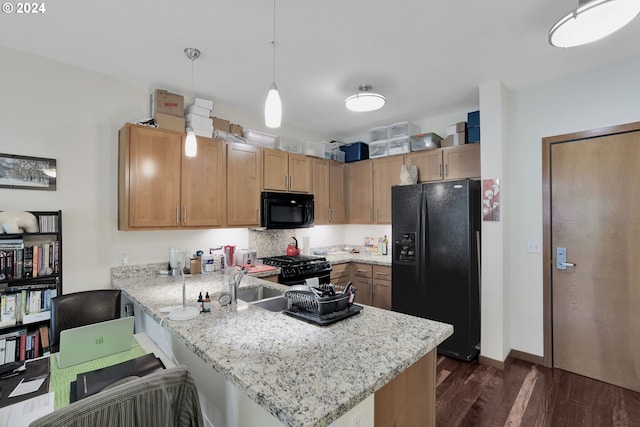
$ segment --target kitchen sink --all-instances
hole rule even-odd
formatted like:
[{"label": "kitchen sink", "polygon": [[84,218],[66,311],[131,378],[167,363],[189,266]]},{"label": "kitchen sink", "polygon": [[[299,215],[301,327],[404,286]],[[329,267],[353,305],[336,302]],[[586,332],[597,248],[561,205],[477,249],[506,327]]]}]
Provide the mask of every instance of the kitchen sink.
[{"label": "kitchen sink", "polygon": [[237,289],[237,298],[241,300],[249,303],[269,298],[277,297],[282,296],[284,292],[279,290],[263,286],[256,286],[258,287],[243,288]]},{"label": "kitchen sink", "polygon": [[288,309],[288,299],[282,296],[278,297],[270,298],[253,303],[251,304],[273,312],[281,312]]}]

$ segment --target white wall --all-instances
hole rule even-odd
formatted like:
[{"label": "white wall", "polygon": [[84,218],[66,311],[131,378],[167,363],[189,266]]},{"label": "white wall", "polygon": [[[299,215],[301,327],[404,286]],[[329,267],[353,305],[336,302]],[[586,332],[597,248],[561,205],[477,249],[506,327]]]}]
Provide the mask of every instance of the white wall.
[{"label": "white wall", "polygon": [[[81,290],[107,287],[110,282],[110,267],[120,265],[122,252],[127,252],[129,264],[168,261],[168,248],[172,246],[186,247],[193,250],[204,249],[226,243],[247,247],[247,229],[232,229],[197,231],[122,232],[117,230],[117,150],[118,130],[126,123],[149,117],[149,95],[153,89],[69,66],[40,57],[0,47],[0,61],[2,67],[0,115],[1,153],[57,159],[57,192],[0,189],[0,210],[63,210],[63,291],[67,293]],[[213,110],[219,116],[259,131],[266,131],[260,118],[252,118],[217,105]],[[283,124],[279,134],[307,141],[328,140],[328,136]]]},{"label": "white wall", "polygon": [[543,356],[543,306],[542,259],[541,254],[527,254],[527,240],[542,241],[542,138],[585,130],[640,121],[640,56],[638,56],[581,73],[511,92],[510,106],[509,167],[505,179],[511,189],[509,207],[509,237],[504,249],[509,255],[509,271],[508,285],[511,289],[511,344],[514,349],[537,355]]}]

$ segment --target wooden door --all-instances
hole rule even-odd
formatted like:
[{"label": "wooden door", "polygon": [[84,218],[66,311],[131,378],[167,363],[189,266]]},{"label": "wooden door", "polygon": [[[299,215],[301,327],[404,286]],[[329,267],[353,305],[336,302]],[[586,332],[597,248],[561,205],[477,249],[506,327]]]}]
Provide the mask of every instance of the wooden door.
[{"label": "wooden door", "polygon": [[374,211],[374,222],[380,224],[391,224],[391,187],[400,184],[400,176],[401,168],[404,163],[404,156],[391,156],[388,157],[376,159],[373,164]]},{"label": "wooden door", "polygon": [[261,157],[259,148],[247,144],[227,143],[227,225],[238,226],[260,226],[260,189]]},{"label": "wooden door", "polygon": [[345,195],[346,175],[346,165],[343,163],[332,161],[329,164],[329,205],[331,213],[331,224],[342,224],[346,223],[346,199]]},{"label": "wooden door", "polygon": [[[640,191],[637,186],[640,180],[640,131],[631,132],[550,144],[551,238],[551,274],[553,329],[553,366],[640,392],[640,261]],[[566,261],[576,265],[558,269],[557,248],[566,248]]]},{"label": "wooden door", "polygon": [[480,177],[481,174],[480,143],[472,143],[459,146],[443,148],[444,180],[454,180],[458,179]]},{"label": "wooden door", "polygon": [[347,200],[349,223],[354,224],[369,224],[373,222],[373,197],[372,174],[372,160],[365,160],[348,164]]},{"label": "wooden door", "polygon": [[425,150],[412,153],[406,156],[406,163],[417,167],[418,175],[418,182],[441,181],[443,177],[443,158],[441,149],[434,149],[432,150]]},{"label": "wooden door", "polygon": [[290,153],[288,156],[288,160],[289,182],[288,191],[303,193],[311,193],[311,158],[301,154]]},{"label": "wooden door", "polygon": [[197,157],[186,157],[182,149],[183,156],[182,161],[182,202],[181,225],[188,227],[211,227],[223,225],[223,197],[225,192],[224,173],[224,142],[204,137],[197,137],[198,146]]},{"label": "wooden door", "polygon": [[265,190],[278,191],[287,191],[289,179],[288,168],[288,155],[286,151],[267,149],[263,149],[263,187]]},{"label": "wooden door", "polygon": [[[180,163],[183,137],[179,133],[166,132],[150,128],[128,125],[121,131],[120,140],[120,173],[124,184],[123,193],[119,196],[127,198],[126,203],[121,203],[121,229],[178,227],[179,223],[180,190],[181,168]],[[122,224],[124,218],[128,218],[128,223]]]}]

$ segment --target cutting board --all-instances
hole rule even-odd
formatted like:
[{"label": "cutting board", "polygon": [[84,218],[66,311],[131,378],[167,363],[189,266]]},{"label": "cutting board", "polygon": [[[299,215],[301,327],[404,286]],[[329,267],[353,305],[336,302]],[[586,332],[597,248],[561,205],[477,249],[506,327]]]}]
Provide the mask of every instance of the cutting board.
[{"label": "cutting board", "polygon": [[258,273],[276,270],[277,268],[272,266],[266,265],[258,265],[248,268],[248,273],[250,274],[254,273]]}]

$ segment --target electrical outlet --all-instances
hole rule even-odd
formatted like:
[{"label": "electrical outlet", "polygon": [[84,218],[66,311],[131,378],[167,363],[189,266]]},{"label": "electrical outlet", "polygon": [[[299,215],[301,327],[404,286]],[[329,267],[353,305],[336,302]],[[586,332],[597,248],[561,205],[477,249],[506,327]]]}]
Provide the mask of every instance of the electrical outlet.
[{"label": "electrical outlet", "polygon": [[541,243],[538,241],[528,241],[528,253],[541,253]]},{"label": "electrical outlet", "polygon": [[359,411],[359,412],[355,414],[352,418],[351,423],[351,427],[365,427],[364,424],[364,415],[363,411]]}]

